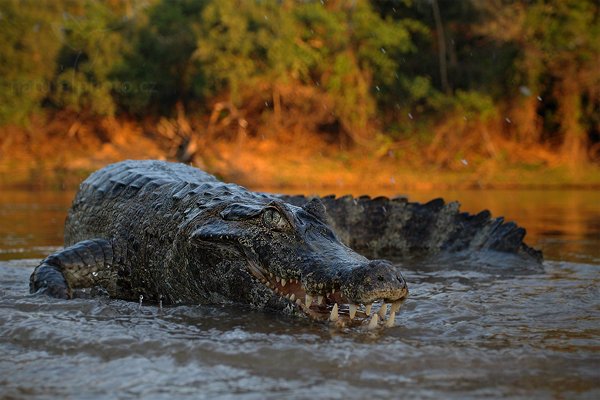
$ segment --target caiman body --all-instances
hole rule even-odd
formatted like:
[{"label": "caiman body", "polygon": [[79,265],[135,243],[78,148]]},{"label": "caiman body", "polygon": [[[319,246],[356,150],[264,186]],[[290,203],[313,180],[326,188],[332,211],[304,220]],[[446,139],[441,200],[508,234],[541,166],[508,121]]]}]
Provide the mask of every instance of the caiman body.
[{"label": "caiman body", "polygon": [[[437,200],[426,204],[410,203],[404,199],[335,197],[313,198],[256,193],[234,184],[221,183],[213,176],[187,165],[157,161],[126,161],[110,165],[94,173],[82,183],[67,217],[65,228],[65,249],[46,258],[32,273],[30,290],[68,299],[92,290],[112,297],[132,300],[143,299],[170,304],[189,303],[241,302],[256,307],[300,312],[312,318],[346,322],[367,320],[373,302],[392,304],[387,321],[393,323],[393,315],[408,292],[404,278],[392,263],[382,260],[369,260],[365,256],[388,256],[426,259],[433,256],[489,251],[515,255],[527,263],[540,264],[541,254],[522,243],[525,231],[513,224],[506,224],[485,212],[474,216],[458,212],[458,205]],[[369,319],[371,327],[377,324],[377,316]]]}]

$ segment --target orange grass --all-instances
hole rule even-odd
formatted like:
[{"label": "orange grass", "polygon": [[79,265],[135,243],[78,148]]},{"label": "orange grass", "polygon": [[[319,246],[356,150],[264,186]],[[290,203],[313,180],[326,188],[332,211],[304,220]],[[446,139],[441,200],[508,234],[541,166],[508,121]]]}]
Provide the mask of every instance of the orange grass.
[{"label": "orange grass", "polygon": [[[517,187],[521,188],[600,187],[600,169],[592,163],[583,169],[573,170],[563,163],[560,156],[540,145],[524,146],[500,136],[489,135],[485,144],[477,146],[482,137],[477,133],[463,138],[464,150],[451,150],[457,143],[443,143],[443,133],[435,135],[433,144],[408,139],[393,141],[379,135],[366,145],[347,148],[314,134],[298,133],[250,136],[238,134],[225,137],[203,135],[201,127],[188,127],[188,134],[193,140],[191,163],[224,179],[256,188],[275,189],[285,188],[301,192],[320,192],[325,189],[341,192],[399,192],[407,190],[421,190],[457,188]],[[108,119],[97,121],[83,121],[57,118],[47,123],[35,122],[28,128],[4,128],[0,133],[0,185],[74,186],[88,173],[109,163],[125,159],[142,159],[147,158],[176,160],[180,128],[166,120],[142,123],[125,120]]]}]

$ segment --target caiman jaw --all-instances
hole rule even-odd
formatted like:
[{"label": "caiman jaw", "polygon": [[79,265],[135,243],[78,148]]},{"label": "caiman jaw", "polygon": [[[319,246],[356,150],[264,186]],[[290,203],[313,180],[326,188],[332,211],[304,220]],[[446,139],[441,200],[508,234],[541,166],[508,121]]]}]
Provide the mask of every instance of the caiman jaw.
[{"label": "caiman jaw", "polygon": [[381,300],[366,304],[355,304],[344,296],[338,288],[324,288],[319,292],[308,293],[300,280],[293,278],[283,278],[250,263],[249,269],[253,276],[276,294],[292,302],[300,310],[311,319],[319,321],[329,321],[339,327],[361,325],[365,326],[369,331],[381,327],[393,327],[396,313],[408,295],[408,291],[405,286],[400,297],[392,302]]}]

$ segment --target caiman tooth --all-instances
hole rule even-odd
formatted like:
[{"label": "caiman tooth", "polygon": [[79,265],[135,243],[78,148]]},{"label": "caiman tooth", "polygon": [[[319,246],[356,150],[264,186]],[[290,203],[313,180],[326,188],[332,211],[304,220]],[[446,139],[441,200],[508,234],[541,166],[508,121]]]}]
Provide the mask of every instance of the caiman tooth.
[{"label": "caiman tooth", "polygon": [[357,305],[355,304],[350,304],[349,307],[349,316],[351,320],[355,317],[357,309]]},{"label": "caiman tooth", "polygon": [[392,303],[390,310],[391,313],[396,313],[400,308],[402,304],[402,301],[399,301]]},{"label": "caiman tooth", "polygon": [[276,282],[279,283],[281,279],[280,278],[279,276],[276,276]]},{"label": "caiman tooth", "polygon": [[294,293],[293,292],[290,296],[290,300],[293,301],[294,301],[296,297]]},{"label": "caiman tooth", "polygon": [[285,279],[281,279],[281,285],[283,288],[286,284],[286,280]]},{"label": "caiman tooth", "polygon": [[306,307],[310,307],[311,303],[312,305],[313,297],[311,295],[307,294],[306,293],[305,299],[305,303]]},{"label": "caiman tooth", "polygon": [[367,327],[368,330],[372,330],[376,328],[377,328],[379,320],[378,316],[376,313],[372,315],[372,316]]},{"label": "caiman tooth", "polygon": [[338,320],[338,304],[336,303],[334,303],[334,305],[331,311],[329,318],[329,320],[334,322]]},{"label": "caiman tooth", "polygon": [[272,278],[273,277],[273,273],[271,272],[269,272],[269,276]]},{"label": "caiman tooth", "polygon": [[295,303],[300,306],[301,304],[302,306],[302,302],[301,299],[296,299],[296,302]]},{"label": "caiman tooth", "polygon": [[270,282],[266,282],[266,284],[265,285],[270,288],[271,286]]},{"label": "caiman tooth", "polygon": [[385,317],[387,313],[388,305],[387,303],[383,303],[380,308],[378,312],[379,317],[383,320]]},{"label": "caiman tooth", "polygon": [[247,264],[251,272],[254,276],[258,278],[262,281],[266,281],[266,272],[259,267],[254,263],[251,262]]},{"label": "caiman tooth", "polygon": [[322,304],[323,302],[323,296],[321,295],[320,294],[317,298],[317,304]]},{"label": "caiman tooth", "polygon": [[385,326],[389,328],[389,327],[393,327],[395,322],[395,312],[391,312],[389,318],[386,322]]},{"label": "caiman tooth", "polygon": [[372,306],[372,302],[371,304],[367,304],[365,307],[365,313],[367,316],[370,315]]}]

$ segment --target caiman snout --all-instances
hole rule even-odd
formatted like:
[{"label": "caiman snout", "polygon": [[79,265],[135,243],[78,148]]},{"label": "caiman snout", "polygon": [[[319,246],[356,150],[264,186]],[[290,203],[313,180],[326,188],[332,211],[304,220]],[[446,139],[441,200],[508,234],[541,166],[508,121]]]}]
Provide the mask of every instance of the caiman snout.
[{"label": "caiman snout", "polygon": [[350,274],[341,284],[341,291],[344,296],[355,303],[368,304],[378,300],[391,303],[404,299],[408,293],[406,282],[398,270],[390,262],[383,260],[372,260],[366,266],[352,270]]},{"label": "caiman snout", "polygon": [[[276,304],[284,303],[288,307],[290,302],[305,314],[316,320],[327,320],[341,325],[366,323],[370,329],[380,325],[393,326],[396,313],[408,293],[405,281],[398,270],[392,263],[382,260],[370,260],[341,243],[331,228],[322,221],[327,219],[322,203],[311,202],[304,208],[295,208],[274,202],[268,205],[270,222],[275,212],[280,214],[278,221],[286,221],[285,225],[278,228],[283,234],[287,228],[294,236],[274,235],[269,231],[259,237],[256,242],[265,246],[257,246],[247,255],[249,272],[275,294]],[[272,242],[277,242],[277,247],[273,246]],[[251,254],[259,254],[257,258]],[[265,237],[271,238],[266,242]]]},{"label": "caiman snout", "polygon": [[378,326],[393,326],[396,313],[408,294],[406,282],[398,270],[390,262],[382,260],[369,261],[363,258],[363,262],[319,268],[311,268],[311,272],[299,279],[287,276],[281,276],[263,271],[256,265],[250,265],[251,272],[276,294],[291,301],[309,317],[319,320],[328,320],[342,325],[353,324],[367,324],[370,330]]}]

